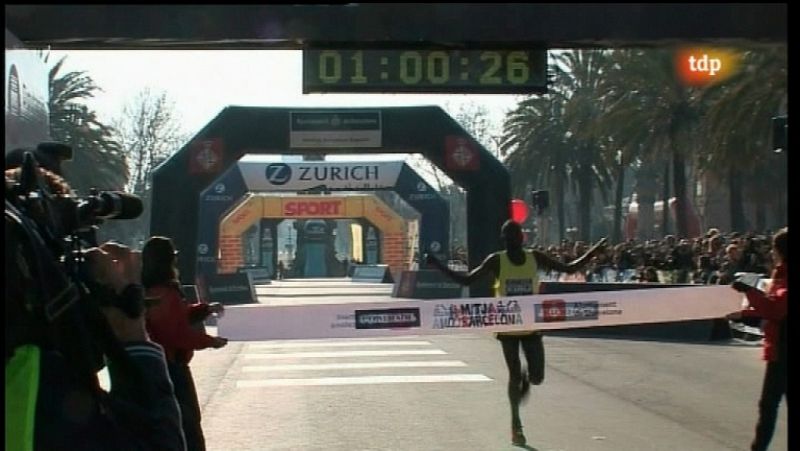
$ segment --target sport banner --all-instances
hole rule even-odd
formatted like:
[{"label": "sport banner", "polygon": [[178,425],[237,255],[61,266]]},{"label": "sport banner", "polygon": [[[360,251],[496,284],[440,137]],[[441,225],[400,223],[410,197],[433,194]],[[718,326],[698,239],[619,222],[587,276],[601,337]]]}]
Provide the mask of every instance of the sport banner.
[{"label": "sport banner", "polygon": [[720,318],[741,309],[742,295],[725,285],[634,290],[549,294],[513,297],[415,300],[388,298],[380,298],[372,302],[337,304],[313,304],[286,306],[272,306],[261,304],[228,307],[218,326],[219,335],[234,340],[250,341],[280,339],[306,339],[494,332],[524,330],[547,330],[669,322]]}]

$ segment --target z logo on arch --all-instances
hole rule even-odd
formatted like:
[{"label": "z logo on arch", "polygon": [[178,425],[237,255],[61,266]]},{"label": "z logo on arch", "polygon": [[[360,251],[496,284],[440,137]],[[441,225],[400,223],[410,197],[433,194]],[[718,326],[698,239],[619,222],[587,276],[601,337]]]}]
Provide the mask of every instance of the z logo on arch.
[{"label": "z logo on arch", "polygon": [[274,185],[283,185],[287,183],[291,179],[292,173],[291,168],[287,164],[283,163],[276,163],[266,166],[265,174],[267,181]]}]

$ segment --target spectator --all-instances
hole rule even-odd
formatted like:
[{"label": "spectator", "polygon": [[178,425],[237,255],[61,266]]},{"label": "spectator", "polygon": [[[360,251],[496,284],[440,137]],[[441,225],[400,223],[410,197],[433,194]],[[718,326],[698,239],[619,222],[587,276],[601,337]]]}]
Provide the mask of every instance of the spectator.
[{"label": "spectator", "polygon": [[639,279],[640,282],[649,283],[659,283],[659,279],[655,268],[651,266],[647,266],[649,267],[644,268],[640,274]]},{"label": "spectator", "polygon": [[702,255],[698,257],[697,269],[694,273],[693,278],[693,283],[698,284],[709,284],[712,277],[715,271],[712,265],[710,257],[706,255]]},{"label": "spectator", "polygon": [[[278,260],[276,271],[276,278],[281,281],[284,277],[285,268],[282,260]],[[345,266],[349,266],[349,262],[345,259]]]},{"label": "spectator", "polygon": [[742,251],[741,247],[737,244],[730,244],[725,248],[725,253],[728,261],[730,265],[730,271],[734,274],[738,272],[745,272],[747,269],[745,262],[743,258]]},{"label": "spectator", "polygon": [[676,272],[675,283],[688,283],[690,274],[693,272],[694,266],[693,255],[691,245],[688,240],[681,240],[678,245],[671,250],[671,257],[673,265],[673,268]]},{"label": "spectator", "polygon": [[708,283],[713,284],[726,285],[732,283],[734,279],[733,272],[731,271],[731,267],[730,262],[724,261],[714,275],[713,274]]},{"label": "spectator", "polygon": [[765,334],[763,353],[763,358],[767,363],[759,405],[759,415],[754,439],[750,446],[752,451],[766,450],[772,438],[780,402],[787,393],[788,387],[787,315],[788,309],[788,229],[784,228],[774,235],[772,252],[775,264],[772,274],[772,283],[766,293],[737,281],[733,284],[733,288],[745,294],[750,306],[734,316],[751,316],[763,318],[765,322],[764,328]]},{"label": "spectator", "polygon": [[191,318],[206,317],[212,313],[220,313],[224,310],[220,304],[196,304],[190,305],[186,303],[178,280],[177,263],[177,253],[170,238],[155,236],[147,240],[142,251],[142,282],[149,297],[159,299],[158,304],[147,310],[147,327],[154,341],[163,346],[166,356],[169,373],[175,388],[175,394],[181,410],[183,427],[188,451],[205,451],[205,442],[201,427],[200,407],[192,375],[189,366],[194,350],[209,348],[221,348],[227,344],[227,339],[208,335],[193,328],[190,323]]}]

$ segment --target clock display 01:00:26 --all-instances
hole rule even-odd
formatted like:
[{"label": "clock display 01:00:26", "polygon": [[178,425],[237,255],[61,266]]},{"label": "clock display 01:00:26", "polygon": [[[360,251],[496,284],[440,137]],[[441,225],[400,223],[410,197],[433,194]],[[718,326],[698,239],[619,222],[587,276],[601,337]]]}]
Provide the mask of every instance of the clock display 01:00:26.
[{"label": "clock display 01:00:26", "polygon": [[323,50],[319,51],[308,51],[311,58],[304,61],[306,66],[305,75],[312,84],[333,85],[383,85],[472,86],[506,86],[545,85],[546,53],[537,54],[529,51],[517,50],[447,51],[439,50],[361,50],[353,51]]}]

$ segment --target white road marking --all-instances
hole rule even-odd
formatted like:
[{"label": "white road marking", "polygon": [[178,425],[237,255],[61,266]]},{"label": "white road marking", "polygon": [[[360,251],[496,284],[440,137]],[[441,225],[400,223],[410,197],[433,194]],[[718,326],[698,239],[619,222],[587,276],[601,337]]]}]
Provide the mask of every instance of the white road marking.
[{"label": "white road marking", "polygon": [[[256,341],[246,342],[250,345],[267,344],[267,345],[274,344],[279,345],[284,344],[311,345],[323,343],[340,342],[355,343],[355,344],[364,342],[381,341],[381,338],[371,337],[363,337],[359,338],[330,338],[308,339],[283,339],[263,341]],[[405,340],[420,338],[420,335],[409,335],[401,337]],[[396,341],[389,337],[389,338],[382,339],[386,341]],[[427,343],[429,342],[423,341],[420,343]]]},{"label": "white road marking", "polygon": [[373,351],[340,351],[318,352],[273,353],[261,354],[244,354],[244,359],[276,359],[299,358],[327,358],[350,357],[376,357],[406,355],[443,355],[448,353],[442,350],[435,349],[433,350],[395,350]]},{"label": "white road marking", "polygon": [[300,379],[302,378],[286,379],[246,380],[237,381],[237,388],[300,386],[360,385],[385,384],[416,383],[466,382],[488,382],[493,380],[482,374],[440,374],[436,375],[379,376],[337,377],[314,378]]},{"label": "white road marking", "polygon": [[390,347],[405,346],[413,346],[417,345],[430,347],[431,343],[426,341],[387,341],[373,340],[371,341],[343,341],[329,342],[307,343],[288,342],[276,343],[260,343],[248,345],[248,349],[282,349],[295,348],[318,347],[346,347],[363,346],[367,347],[384,346]]},{"label": "white road marking", "polygon": [[363,369],[386,368],[411,368],[434,367],[466,367],[467,363],[460,361],[398,361],[396,362],[377,362],[347,363],[315,364],[298,364],[282,365],[260,366],[247,366],[242,368],[242,372],[260,372],[283,371],[321,370],[338,369]]}]

